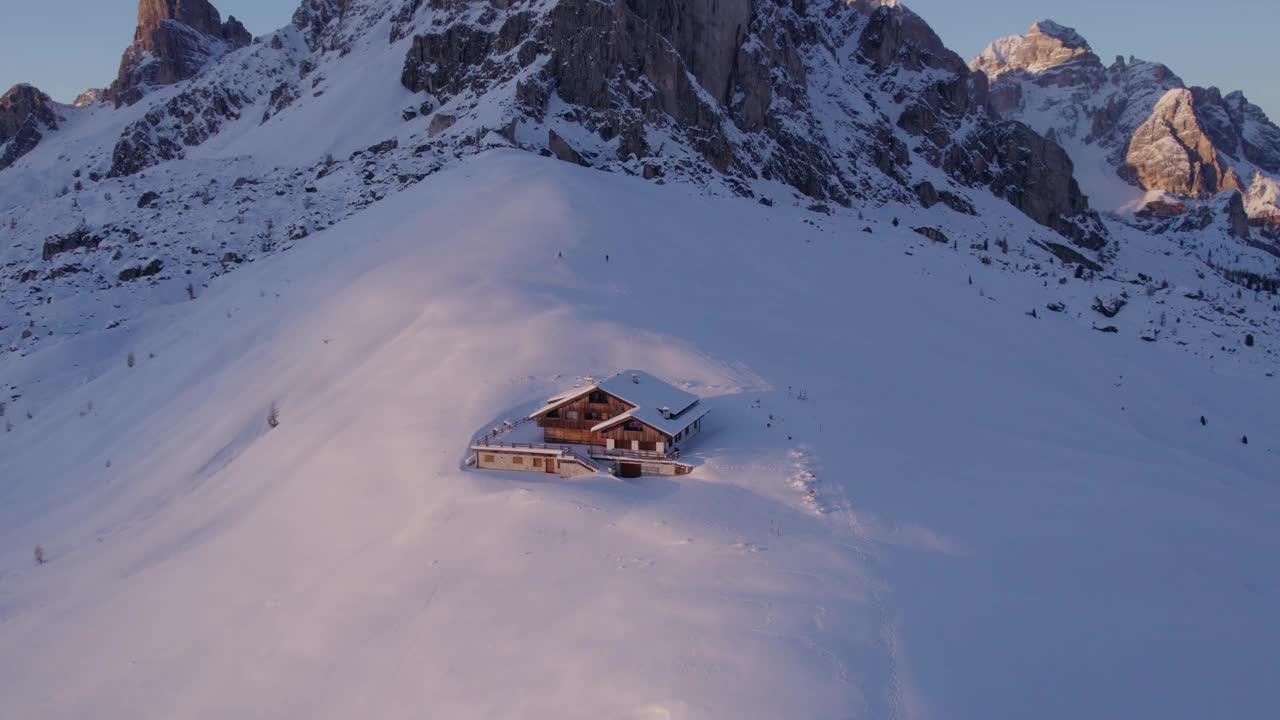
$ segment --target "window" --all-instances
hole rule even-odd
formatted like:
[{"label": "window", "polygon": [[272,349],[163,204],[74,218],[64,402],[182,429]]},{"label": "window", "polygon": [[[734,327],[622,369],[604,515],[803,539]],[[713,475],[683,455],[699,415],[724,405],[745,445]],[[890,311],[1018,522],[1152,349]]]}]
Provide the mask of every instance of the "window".
[{"label": "window", "polygon": [[484,462],[488,463],[492,463],[496,461],[494,455],[485,455],[484,458]]},{"label": "window", "polygon": [[560,418],[560,409],[556,408],[548,412],[546,415],[547,418],[557,419]]},{"label": "window", "polygon": [[533,466],[536,467],[542,467],[543,463],[543,462],[542,458],[534,458],[533,461]]},{"label": "window", "polygon": [[587,411],[585,414],[585,419],[591,421],[596,421],[600,419],[598,413],[594,411]]},{"label": "window", "polygon": [[516,465],[524,465],[524,458],[520,456],[513,456],[512,462]]},{"label": "window", "polygon": [[639,421],[630,420],[625,423],[625,430],[635,432],[643,432],[644,426]]},{"label": "window", "polygon": [[607,404],[608,400],[606,394],[598,390],[590,393],[588,399],[589,403],[596,404]]},{"label": "window", "polygon": [[579,413],[575,410],[569,410],[565,412],[565,419],[571,421],[575,421],[579,419]]}]

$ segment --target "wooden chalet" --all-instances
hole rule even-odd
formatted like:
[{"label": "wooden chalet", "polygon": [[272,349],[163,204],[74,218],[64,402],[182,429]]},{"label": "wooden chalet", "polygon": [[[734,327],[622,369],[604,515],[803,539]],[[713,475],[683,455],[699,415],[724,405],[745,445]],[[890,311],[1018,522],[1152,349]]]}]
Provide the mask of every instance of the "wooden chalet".
[{"label": "wooden chalet", "polygon": [[626,371],[611,378],[552,398],[541,408],[528,417],[542,428],[545,442],[602,446],[606,452],[651,453],[664,456],[674,455],[686,441],[701,431],[703,419],[709,411],[695,396],[641,371]]}]

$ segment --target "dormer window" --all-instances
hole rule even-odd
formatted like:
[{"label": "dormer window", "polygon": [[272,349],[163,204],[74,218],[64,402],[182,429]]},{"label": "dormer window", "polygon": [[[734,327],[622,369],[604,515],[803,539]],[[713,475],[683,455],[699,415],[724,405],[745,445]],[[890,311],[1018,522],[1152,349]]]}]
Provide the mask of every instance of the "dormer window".
[{"label": "dormer window", "polygon": [[592,404],[607,404],[608,401],[605,393],[597,390],[598,391],[592,391],[589,395],[588,402]]}]

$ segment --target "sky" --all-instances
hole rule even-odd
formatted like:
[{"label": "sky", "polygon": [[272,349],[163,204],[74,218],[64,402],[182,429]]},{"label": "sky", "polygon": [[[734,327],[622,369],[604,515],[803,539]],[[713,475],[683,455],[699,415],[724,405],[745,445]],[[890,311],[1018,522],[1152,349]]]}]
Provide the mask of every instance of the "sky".
[{"label": "sky", "polygon": [[[1267,0],[1131,0],[912,0],[906,3],[928,21],[950,47],[968,60],[998,36],[1023,32],[1035,21],[1048,18],[1078,29],[1108,64],[1118,53],[1166,63],[1189,84],[1216,85],[1226,91],[1240,89],[1274,119],[1280,119],[1280,54],[1276,50],[1275,32],[1280,26],[1280,1]],[[0,90],[22,81],[34,84],[60,101],[68,102],[86,88],[105,86],[114,77],[123,48],[132,40],[138,0],[63,0],[40,2],[0,1]],[[257,36],[286,25],[300,0],[213,0],[224,16],[235,15]]]}]

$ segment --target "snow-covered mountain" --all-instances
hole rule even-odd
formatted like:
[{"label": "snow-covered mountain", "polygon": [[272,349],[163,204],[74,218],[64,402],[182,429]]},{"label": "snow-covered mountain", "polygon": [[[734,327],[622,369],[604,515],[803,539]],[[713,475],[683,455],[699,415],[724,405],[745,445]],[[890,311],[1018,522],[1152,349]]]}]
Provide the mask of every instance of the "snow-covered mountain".
[{"label": "snow-covered mountain", "polygon": [[[195,77],[166,71],[134,86],[120,80],[102,97],[130,101],[57,107],[58,126],[39,125],[39,112],[25,111],[42,142],[10,141],[23,155],[0,178],[7,229],[0,294],[27,322],[0,326],[0,345],[22,351],[46,339],[125,321],[136,306],[191,298],[212,278],[291,244],[418,181],[459,159],[497,147],[511,147],[703,192],[806,207],[819,214],[855,217],[880,207],[959,247],[1025,246],[1038,263],[1063,263],[1125,282],[1161,282],[1152,267],[1125,267],[1121,239],[1131,228],[1102,222],[1073,176],[1074,163],[1058,145],[1020,122],[998,119],[990,110],[985,73],[971,71],[917,15],[898,3],[863,0],[831,6],[740,3],[729,9],[688,2],[677,6],[562,0],[511,4],[311,0],[301,4],[291,25],[239,49],[200,55],[185,66]],[[1179,215],[1179,251],[1188,261],[1250,290],[1271,290],[1278,279],[1271,244],[1230,237],[1239,223],[1239,206],[1224,202]],[[120,78],[141,77],[131,58],[146,55],[145,67],[177,63],[155,33],[238,38],[238,25],[204,3],[142,2],[135,42],[126,53]],[[75,296],[97,308],[44,302],[49,293]],[[1258,185],[1250,203],[1266,203],[1267,185]],[[1258,336],[1269,336],[1268,318],[1258,318]]]},{"label": "snow-covered mountain", "polygon": [[[1225,95],[1217,88],[1188,87],[1167,65],[1119,56],[1107,67],[1078,32],[1050,20],[1034,24],[1027,34],[998,39],[973,60],[970,67],[990,78],[993,109],[1004,117],[1017,118],[1065,145],[1084,172],[1086,191],[1101,210],[1135,213],[1146,226],[1185,213],[1200,202],[1224,193],[1237,194],[1241,213],[1247,212],[1252,226],[1280,256],[1279,208],[1275,203],[1277,180],[1280,176],[1280,129],[1239,91]],[[1249,233],[1242,224],[1233,231],[1241,237]]]},{"label": "snow-covered mountain", "polygon": [[[1066,107],[1029,100],[1059,93],[1094,103],[1092,53],[1064,27],[1040,25],[1053,42],[999,44],[989,67],[968,68],[919,17],[894,0],[818,3],[537,0],[303,0],[289,26],[250,40],[208,2],[142,0],[138,30],[114,85],[65,107],[22,85],[0,100],[0,277],[0,679],[4,708],[19,717],[917,718],[1036,717],[1274,715],[1276,509],[1280,269],[1271,242],[1250,226],[1280,186],[1254,182],[1240,195],[1146,197],[1112,161],[1124,134],[1068,134]],[[466,468],[471,439],[566,388],[626,367],[642,368],[702,398],[711,411],[705,436],[684,457],[696,471],[679,479],[538,481]],[[1136,135],[1161,101],[1159,71],[1125,62],[1153,109],[1117,105],[1114,126]],[[1122,215],[1106,192],[1135,194],[1159,218]],[[1244,139],[1226,162],[1243,179]],[[1223,97],[1229,119],[1253,112]],[[1197,119],[1212,139],[1228,130]]]}]

